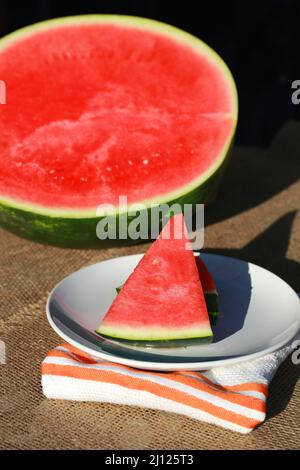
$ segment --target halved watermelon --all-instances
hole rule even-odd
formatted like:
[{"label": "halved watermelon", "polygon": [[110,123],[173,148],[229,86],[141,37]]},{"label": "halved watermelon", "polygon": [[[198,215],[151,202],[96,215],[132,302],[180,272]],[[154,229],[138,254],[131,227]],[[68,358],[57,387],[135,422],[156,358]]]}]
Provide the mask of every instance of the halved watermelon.
[{"label": "halved watermelon", "polygon": [[212,325],[215,325],[220,312],[219,313],[218,295],[215,283],[213,278],[200,256],[196,256],[196,263],[198,270],[200,281],[204,292],[205,300],[209,315],[210,319]]},{"label": "halved watermelon", "polygon": [[217,54],[200,40],[174,27],[150,20],[124,16],[92,15],[51,20],[22,29],[0,40],[0,79],[6,82],[7,104],[0,106],[0,151],[1,155],[0,176],[0,224],[21,235],[43,242],[69,246],[90,246],[104,243],[96,236],[96,225],[101,215],[96,208],[102,204],[111,204],[110,215],[126,212],[126,208],[118,206],[120,195],[128,196],[128,204],[145,202],[147,209],[152,203],[191,202],[207,202],[215,192],[234,134],[237,118],[237,98],[235,85],[229,70]]},{"label": "halved watermelon", "polygon": [[[99,334],[113,338],[135,341],[176,341],[185,339],[202,339],[211,340],[212,334],[208,314],[193,251],[187,249],[188,241],[184,221],[182,214],[176,214],[170,220],[154,243],[143,257],[134,271],[127,280],[105,316],[97,330]],[[176,224],[183,226],[183,236],[179,237],[174,236],[174,228]],[[166,236],[170,231],[170,238]]]}]

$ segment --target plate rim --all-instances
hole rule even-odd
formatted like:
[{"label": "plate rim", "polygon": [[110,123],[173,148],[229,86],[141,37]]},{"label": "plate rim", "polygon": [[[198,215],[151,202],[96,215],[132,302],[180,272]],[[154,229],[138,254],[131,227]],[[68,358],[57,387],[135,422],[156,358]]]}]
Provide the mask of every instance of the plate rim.
[{"label": "plate rim", "polygon": [[[57,288],[68,278],[81,270],[113,260],[121,258],[142,256],[145,253],[135,253],[133,254],[114,257],[84,266],[66,276],[53,287],[48,296],[46,304],[46,316],[50,325],[57,334],[68,343],[80,350],[93,356],[107,361],[129,366],[140,369],[158,371],[170,371],[187,370],[192,371],[203,370],[207,370],[218,367],[228,366],[256,359],[276,351],[288,344],[297,336],[300,329],[300,324],[297,331],[290,333],[285,339],[274,345],[256,352],[225,359],[213,359],[210,361],[188,362],[159,362],[147,361],[123,358],[109,353],[97,351],[82,344],[69,336],[58,327],[52,318],[49,306],[53,295]],[[211,253],[202,253],[206,256],[219,257],[247,263],[271,274],[277,278],[282,282],[299,298],[294,289],[283,279],[271,271],[254,263],[237,258]]]}]

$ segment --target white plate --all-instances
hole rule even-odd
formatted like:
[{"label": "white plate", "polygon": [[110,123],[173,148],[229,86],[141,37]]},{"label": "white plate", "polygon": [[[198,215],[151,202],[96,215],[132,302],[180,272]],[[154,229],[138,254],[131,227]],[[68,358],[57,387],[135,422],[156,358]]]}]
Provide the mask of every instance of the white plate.
[{"label": "white plate", "polygon": [[96,357],[138,368],[156,370],[200,370],[232,364],[259,357],[283,346],[294,337],[300,326],[300,303],[297,295],[288,284],[272,273],[256,265],[232,258],[208,254],[203,254],[203,259],[214,278],[218,289],[221,315],[214,330],[214,342],[207,345],[193,345],[177,348],[160,348],[150,349],[146,347],[127,346],[102,338],[94,332],[116,295],[116,287],[122,285],[143,255],[135,255],[116,258],[92,265],[73,273],[58,284],[49,296],[46,308],[48,320],[53,328],[63,339],[80,349]]}]

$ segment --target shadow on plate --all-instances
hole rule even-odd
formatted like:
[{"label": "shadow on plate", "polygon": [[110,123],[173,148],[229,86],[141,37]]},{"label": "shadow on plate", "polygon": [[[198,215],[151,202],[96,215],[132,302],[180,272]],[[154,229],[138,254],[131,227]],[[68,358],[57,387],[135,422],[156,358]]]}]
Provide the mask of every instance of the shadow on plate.
[{"label": "shadow on plate", "polygon": [[[251,297],[252,286],[248,263],[237,263],[235,259],[231,258],[227,258],[226,263],[226,269],[235,274],[227,282],[222,279],[222,283],[218,284],[217,277],[215,280],[217,284],[219,309],[220,311],[220,315],[213,329],[214,338],[213,344],[226,339],[242,329],[246,318]],[[225,311],[225,315],[221,313]]]}]

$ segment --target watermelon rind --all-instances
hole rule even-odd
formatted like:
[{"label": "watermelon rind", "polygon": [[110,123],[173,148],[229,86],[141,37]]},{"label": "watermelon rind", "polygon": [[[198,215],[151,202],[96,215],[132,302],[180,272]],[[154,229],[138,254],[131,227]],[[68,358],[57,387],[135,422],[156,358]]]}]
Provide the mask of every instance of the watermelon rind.
[{"label": "watermelon rind", "polygon": [[147,340],[133,340],[123,339],[111,337],[98,333],[100,336],[113,342],[122,345],[133,347],[152,348],[150,349],[157,348],[177,348],[175,349],[181,348],[185,348],[188,346],[203,345],[211,343],[213,339],[213,336],[200,337],[194,338],[189,338],[170,340],[172,339],[166,340],[153,340],[155,341]]},{"label": "watermelon rind", "polygon": [[[219,67],[220,71],[225,76],[231,90],[233,103],[232,122],[232,131],[217,158],[207,171],[197,176],[188,184],[173,191],[154,198],[150,200],[136,201],[146,206],[148,211],[153,204],[173,203],[186,204],[207,203],[214,199],[221,178],[228,160],[233,141],[236,128],[238,112],[238,101],[235,83],[230,71],[225,63],[216,52],[198,38],[173,26],[153,20],[131,16],[115,15],[82,15],[48,20],[20,29],[0,39],[0,51],[17,41],[21,40],[40,31],[54,27],[92,23],[113,23],[125,26],[146,29],[164,34],[188,45],[195,49],[204,53]],[[96,233],[96,225],[102,217],[97,212],[97,208],[79,210],[71,208],[58,209],[20,201],[0,195],[0,226],[22,237],[39,242],[63,247],[88,248],[137,243],[144,240],[119,239],[113,240],[100,240]],[[110,215],[116,217],[126,212],[125,210],[116,208]]]},{"label": "watermelon rind", "polygon": [[141,341],[161,341],[206,338],[212,337],[212,333],[210,328],[206,328],[202,326],[198,326],[185,328],[163,328],[159,326],[155,327],[137,328],[119,325],[114,326],[110,325],[101,325],[95,332],[107,337],[128,340],[132,341],[136,340]]}]

